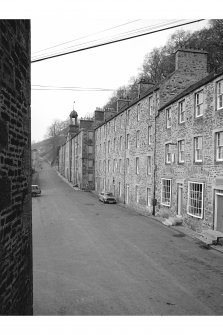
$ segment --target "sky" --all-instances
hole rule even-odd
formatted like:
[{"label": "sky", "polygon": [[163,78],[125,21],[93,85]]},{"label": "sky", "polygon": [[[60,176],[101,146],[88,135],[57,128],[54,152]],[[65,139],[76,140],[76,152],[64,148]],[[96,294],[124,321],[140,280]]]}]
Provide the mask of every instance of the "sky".
[{"label": "sky", "polygon": [[[124,85],[128,85],[131,77],[137,75],[142,65],[145,55],[150,52],[153,48],[163,46],[171,35],[177,28],[105,46],[31,64],[31,81],[32,85],[31,98],[31,127],[32,141],[40,141],[46,137],[48,127],[56,120],[66,121],[74,107],[80,117],[93,114],[96,107],[104,107],[115,90]],[[117,36],[122,37],[122,33],[171,21],[184,19],[177,10],[181,11],[180,1],[172,0],[168,2],[157,0],[155,8],[153,2],[146,0],[129,1],[119,0],[108,1],[96,0],[48,0],[30,1],[0,0],[4,5],[5,18],[31,18],[31,55],[33,60],[40,55],[63,50],[69,47],[81,47],[87,42],[97,43],[102,39],[106,40],[111,37]],[[207,21],[201,23],[184,26],[184,30],[196,30],[204,26]],[[52,90],[52,86],[60,87],[80,87],[76,91],[65,90]],[[202,18],[197,16],[192,17],[189,10],[188,20],[194,20]],[[197,5],[201,12],[199,1],[193,4],[195,11]],[[60,45],[55,49],[46,49],[56,45]],[[92,89],[99,88],[104,90],[92,91]],[[47,91],[43,86],[51,86]],[[68,44],[64,44],[69,41],[74,41]]]}]

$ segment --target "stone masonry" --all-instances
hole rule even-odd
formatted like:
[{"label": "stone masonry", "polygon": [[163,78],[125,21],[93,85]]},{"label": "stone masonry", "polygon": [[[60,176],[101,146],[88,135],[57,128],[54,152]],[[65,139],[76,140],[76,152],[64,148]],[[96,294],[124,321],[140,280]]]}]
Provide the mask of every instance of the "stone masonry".
[{"label": "stone masonry", "polygon": [[31,194],[30,190],[31,176],[31,151],[30,108],[30,20],[0,20],[0,315],[32,315],[32,237],[31,214]]}]

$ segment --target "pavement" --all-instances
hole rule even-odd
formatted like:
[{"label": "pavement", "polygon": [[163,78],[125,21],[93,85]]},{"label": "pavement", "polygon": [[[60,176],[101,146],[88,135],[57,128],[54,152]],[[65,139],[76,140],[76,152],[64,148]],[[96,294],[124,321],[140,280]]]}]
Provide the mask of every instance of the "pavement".
[{"label": "pavement", "polygon": [[[174,224],[174,220],[169,219],[169,220],[162,217],[156,216],[147,215],[143,213],[138,213],[143,216],[150,217],[162,224],[177,232],[197,241],[206,248],[209,249],[209,248],[217,251],[221,253],[223,253],[223,248],[222,241],[221,239],[221,244],[217,244],[217,239],[219,238],[223,239],[223,233],[219,232],[216,232],[210,229],[205,228],[198,232],[190,228],[183,224]],[[72,182],[70,182],[65,178],[56,170],[58,176],[72,188],[77,191],[83,191],[78,188],[73,186]],[[124,207],[134,212],[134,210],[129,208],[129,207],[121,203],[118,203],[119,206]],[[97,194],[95,191],[91,191],[91,193],[95,195],[97,198]]]}]

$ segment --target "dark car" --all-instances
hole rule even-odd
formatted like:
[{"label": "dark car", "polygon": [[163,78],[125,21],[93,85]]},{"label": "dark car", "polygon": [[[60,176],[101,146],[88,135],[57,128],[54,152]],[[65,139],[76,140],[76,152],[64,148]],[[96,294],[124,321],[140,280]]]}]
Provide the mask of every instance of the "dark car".
[{"label": "dark car", "polygon": [[101,192],[99,195],[99,200],[105,203],[117,203],[117,201],[112,192]]},{"label": "dark car", "polygon": [[41,190],[39,186],[37,185],[32,185],[31,188],[32,196],[36,196],[41,194]]}]

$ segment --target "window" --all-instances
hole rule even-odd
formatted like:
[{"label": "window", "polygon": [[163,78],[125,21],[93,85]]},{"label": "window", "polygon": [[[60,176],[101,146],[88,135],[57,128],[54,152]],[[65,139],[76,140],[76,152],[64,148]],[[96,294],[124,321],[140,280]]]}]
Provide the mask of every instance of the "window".
[{"label": "window", "polygon": [[118,185],[119,193],[119,197],[121,197],[121,183],[120,181]]},{"label": "window", "polygon": [[203,115],[203,91],[201,91],[195,94],[195,117],[199,117]]},{"label": "window", "polygon": [[152,139],[152,126],[149,126],[148,129],[148,145],[151,145]]},{"label": "window", "polygon": [[103,172],[105,172],[105,159],[103,162]]},{"label": "window", "polygon": [[148,105],[149,113],[150,117],[152,114],[152,95],[151,97],[150,95],[148,104],[149,106]]},{"label": "window", "polygon": [[104,141],[104,154],[106,151],[106,145]]},{"label": "window", "polygon": [[88,161],[88,167],[91,168],[93,167],[93,160],[91,159],[89,160]]},{"label": "window", "polygon": [[222,80],[218,82],[217,85],[217,109],[223,108],[223,80]]},{"label": "window", "polygon": [[110,139],[108,142],[108,153],[110,153]]},{"label": "window", "polygon": [[136,147],[139,147],[139,131],[140,130],[136,131]]},{"label": "window", "polygon": [[114,150],[115,152],[116,143],[116,139],[114,137]]},{"label": "window", "polygon": [[188,183],[188,214],[190,215],[198,218],[202,218],[203,216],[203,183],[189,182]]},{"label": "window", "polygon": [[126,149],[129,149],[129,134],[127,134],[126,141]]},{"label": "window", "polygon": [[94,174],[90,173],[88,175],[88,181],[91,182],[93,181],[93,175]]},{"label": "window", "polygon": [[129,158],[127,158],[126,161],[126,173],[129,174]]},{"label": "window", "polygon": [[110,172],[110,160],[108,160],[108,172]]},{"label": "window", "polygon": [[120,136],[120,150],[122,150],[122,136]]},{"label": "window", "polygon": [[119,173],[123,172],[122,171],[122,161],[123,160],[119,159]]},{"label": "window", "polygon": [[202,162],[202,154],[203,144],[203,140],[202,136],[199,136],[194,138],[194,156],[195,162]]},{"label": "window", "polygon": [[223,161],[223,131],[219,132],[217,132],[216,135],[216,161]]},{"label": "window", "polygon": [[93,153],[93,146],[88,146],[88,153],[91,154]]},{"label": "window", "polygon": [[171,107],[167,109],[166,110],[166,126],[167,128],[171,128]]},{"label": "window", "polygon": [[139,157],[136,157],[136,173],[138,176],[139,172]]},{"label": "window", "polygon": [[93,132],[90,132],[89,130],[88,135],[88,139],[91,140],[93,139]]},{"label": "window", "polygon": [[178,140],[178,162],[180,163],[184,163],[185,158],[184,156],[185,142],[184,140],[180,140],[179,142]]},{"label": "window", "polygon": [[147,188],[147,206],[150,207],[151,205],[151,188]]},{"label": "window", "polygon": [[126,120],[127,118],[126,122],[127,120],[127,125],[129,125],[130,117],[130,110],[127,110]]},{"label": "window", "polygon": [[170,206],[171,200],[171,181],[170,179],[166,179],[162,178],[161,181],[161,204],[166,206]]},{"label": "window", "polygon": [[165,147],[165,158],[166,158],[165,162],[168,164],[172,163],[171,162],[171,155],[170,148],[170,144],[166,144]]},{"label": "window", "polygon": [[181,123],[185,122],[185,100],[184,100],[180,102],[179,105],[179,123]]},{"label": "window", "polygon": [[136,184],[135,189],[135,195],[136,203],[139,203],[139,188]]},{"label": "window", "polygon": [[140,102],[137,106],[137,121],[141,120],[140,119]]},{"label": "window", "polygon": [[147,175],[151,173],[151,156],[148,156],[147,159]]}]

